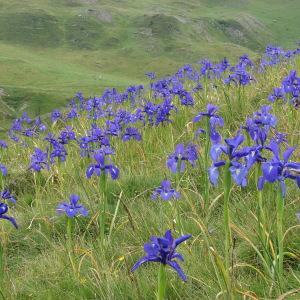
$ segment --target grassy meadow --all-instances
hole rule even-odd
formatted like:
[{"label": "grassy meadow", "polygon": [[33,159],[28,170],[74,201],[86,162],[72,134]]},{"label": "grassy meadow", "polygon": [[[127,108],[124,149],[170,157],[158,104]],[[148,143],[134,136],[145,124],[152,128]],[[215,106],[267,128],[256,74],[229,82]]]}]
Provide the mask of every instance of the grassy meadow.
[{"label": "grassy meadow", "polygon": [[[7,176],[2,176],[2,189],[7,188],[17,199],[16,205],[10,205],[9,215],[14,217],[19,227],[17,231],[7,220],[1,220],[0,225],[3,265],[0,296],[5,299],[156,299],[158,263],[150,263],[142,266],[132,274],[131,267],[143,254],[143,244],[149,241],[151,235],[162,236],[167,229],[171,229],[175,237],[185,234],[192,234],[192,238],[180,245],[179,252],[184,256],[185,262],[181,264],[188,280],[184,283],[171,268],[167,268],[167,282],[166,299],[299,299],[300,272],[299,231],[300,225],[296,215],[300,210],[299,187],[293,182],[287,182],[287,193],[284,203],[284,215],[281,227],[278,212],[280,190],[276,183],[266,183],[262,192],[256,189],[259,167],[249,169],[246,186],[241,187],[233,181],[228,190],[227,172],[221,169],[218,186],[208,184],[207,169],[212,162],[208,152],[213,143],[206,134],[195,135],[197,128],[206,126],[205,118],[196,124],[192,119],[206,108],[207,104],[211,103],[219,107],[217,114],[224,119],[224,126],[216,128],[223,138],[234,137],[249,117],[263,105],[271,105],[271,112],[277,119],[276,129],[272,127],[269,132],[268,144],[277,131],[287,134],[287,140],[281,143],[281,149],[286,149],[287,145],[299,146],[299,111],[292,105],[278,100],[271,104],[267,98],[291,71],[300,69],[300,60],[296,57],[265,68],[263,72],[251,67],[246,68],[253,78],[248,85],[225,85],[223,81],[231,72],[228,68],[220,77],[201,76],[202,89],[191,92],[196,82],[179,71],[170,78],[180,78],[181,89],[193,95],[194,105],[183,105],[178,94],[171,94],[170,103],[177,109],[171,109],[164,120],[156,125],[151,123],[151,114],[145,114],[148,101],[162,105],[164,97],[156,93],[155,88],[147,88],[118,102],[117,97],[98,97],[97,104],[79,95],[72,105],[62,111],[64,115],[52,123],[48,118],[43,121],[49,129],[39,131],[30,121],[23,118],[21,131],[15,128],[9,133],[16,141],[9,141],[7,149],[2,147],[0,163],[7,167]],[[106,149],[106,136],[114,153],[106,162],[117,166],[120,171],[119,177],[114,181],[109,174],[87,178],[86,171],[94,162],[93,153],[98,149]],[[166,161],[179,143],[185,144],[194,143],[198,157],[193,168],[187,160],[185,172],[173,174],[166,166]],[[87,217],[79,216],[72,218],[57,214],[56,209],[59,203],[68,200],[70,194],[77,194],[89,213]],[[45,138],[50,131],[56,140],[67,127],[76,135],[76,140],[71,139],[63,146],[67,154],[65,160],[56,157],[51,164],[53,146]],[[164,179],[170,179],[173,187],[180,192],[181,198],[177,200],[151,200],[151,195]],[[227,197],[231,235],[229,264],[226,268],[224,211]],[[120,133],[114,135],[111,125],[125,110],[136,117],[127,124],[122,118]],[[32,169],[33,154],[36,148],[47,152],[45,163],[40,163],[41,171]],[[94,135],[92,129],[98,133],[99,140],[86,142],[91,148],[88,156],[82,156],[82,137]],[[134,140],[122,141],[127,126],[137,128],[142,137],[141,141]],[[280,229],[283,236],[283,274],[278,270],[280,254],[278,236]],[[246,133],[243,146],[249,146],[254,143]],[[290,159],[296,162],[300,160],[299,148]],[[265,149],[266,160],[272,157],[271,152]],[[95,118],[98,107],[100,113],[109,112]],[[32,128],[33,135],[28,134],[27,128]],[[140,118],[141,108],[146,119]],[[199,65],[194,65],[195,70],[199,70]],[[92,110],[87,107],[94,103]],[[75,110],[77,114],[69,115]]]},{"label": "grassy meadow", "polygon": [[[0,0],[0,300],[61,299],[153,299],[300,300],[300,152],[299,148],[300,134],[300,46],[295,44],[299,38],[299,1],[260,0],[192,0],[188,1],[120,0]],[[162,236],[170,229],[174,238],[192,235],[175,249],[177,241]],[[147,263],[132,271],[133,266],[146,254]],[[181,266],[183,274],[174,264],[175,260]],[[162,186],[168,179],[171,186]],[[269,44],[281,46],[266,48]]]}]

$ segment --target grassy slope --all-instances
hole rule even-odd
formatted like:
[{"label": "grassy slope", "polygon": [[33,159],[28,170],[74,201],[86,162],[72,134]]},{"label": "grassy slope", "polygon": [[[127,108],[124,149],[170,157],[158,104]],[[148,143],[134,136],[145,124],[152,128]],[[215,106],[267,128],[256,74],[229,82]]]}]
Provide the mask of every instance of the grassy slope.
[{"label": "grassy slope", "polygon": [[[224,118],[226,124],[221,133],[228,136],[237,130],[246,117],[267,102],[266,98],[274,86],[278,86],[284,76],[292,69],[300,69],[299,59],[296,65],[278,66],[263,74],[256,74],[257,82],[245,88],[243,111],[239,110],[236,102],[237,90],[233,88],[230,93],[232,115],[226,105],[222,89],[210,89],[206,100],[202,92],[196,98],[196,106],[192,108],[179,107],[179,113],[173,116],[174,121],[171,125],[143,129],[143,142],[122,143],[119,139],[112,139],[117,154],[112,159],[121,169],[121,178],[115,182],[109,181],[110,221],[119,197],[121,202],[109,244],[103,247],[97,239],[97,213],[99,209],[99,192],[97,179],[86,180],[84,174],[88,161],[78,158],[78,147],[74,144],[68,145],[68,159],[66,164],[55,165],[50,172],[46,172],[38,179],[40,184],[35,188],[33,176],[26,171],[34,144],[28,139],[29,148],[16,148],[12,145],[3,162],[8,165],[11,174],[7,182],[18,198],[17,208],[12,212],[21,226],[17,232],[7,223],[1,222],[3,236],[7,243],[8,267],[6,275],[7,299],[135,299],[153,299],[156,286],[157,265],[151,264],[140,268],[133,276],[129,269],[142,254],[142,246],[152,234],[161,235],[166,228],[173,228],[174,206],[167,202],[154,202],[149,200],[151,191],[166,177],[176,180],[165,167],[166,158],[174,149],[175,144],[192,140],[194,135],[190,122],[197,113],[204,110],[208,101],[220,105],[220,113]],[[182,245],[180,251],[187,260],[182,265],[189,278],[188,284],[182,283],[174,272],[168,270],[168,299],[215,299],[221,291],[204,238],[211,238],[211,246],[221,258],[223,254],[222,194],[223,190],[221,181],[219,187],[210,189],[210,208],[204,213],[202,198],[204,183],[201,167],[189,168],[182,178],[180,184],[181,199],[176,206],[180,213],[185,232],[194,234],[192,241]],[[235,281],[240,297],[244,293],[246,299],[271,299],[276,294],[275,287],[271,288],[271,280],[262,269],[261,262],[248,240],[258,246],[256,217],[257,207],[254,172],[249,176],[249,186],[243,190],[235,186],[232,191],[230,206],[233,224],[239,229],[239,234],[234,229],[235,245],[234,255]],[[298,225],[295,212],[300,211],[299,192],[293,184],[289,184],[285,218],[285,229],[289,229],[285,239],[285,248],[288,252],[285,261],[285,278],[282,284],[284,293],[298,287],[300,282]],[[55,208],[60,199],[66,199],[70,193],[80,193],[83,203],[90,209],[90,218],[79,218],[74,236],[74,256],[70,262],[65,247],[65,218],[55,216]],[[289,133],[289,142],[299,140],[296,128],[300,118],[288,118],[292,107],[273,104],[273,112],[278,118],[278,131]],[[268,230],[274,230],[275,208],[275,198],[273,189],[268,188],[264,195],[264,205],[267,216]],[[78,121],[70,122],[78,133],[83,133],[91,124],[85,117]],[[201,222],[207,222],[209,234],[203,233]],[[204,142],[201,138],[199,150],[202,154]],[[298,294],[284,299],[300,299]],[[34,206],[33,201],[41,202],[41,207]],[[299,161],[299,150],[295,155],[295,161]],[[53,128],[55,132],[60,129],[58,124]]]},{"label": "grassy slope", "polygon": [[297,14],[300,4],[296,1],[283,2],[278,0],[274,1],[217,1],[164,1],[156,2],[152,0],[136,1],[89,1],[77,0],[9,1],[0,0],[0,84],[10,96],[5,98],[8,103],[19,110],[24,101],[33,113],[44,112],[62,103],[80,89],[90,96],[109,86],[117,86],[124,87],[132,83],[144,81],[144,72],[153,70],[162,75],[172,71],[187,61],[193,62],[203,57],[220,58],[224,56],[235,57],[244,52],[250,53],[262,49],[265,44],[273,42],[289,47],[298,39],[297,30],[299,23]]}]

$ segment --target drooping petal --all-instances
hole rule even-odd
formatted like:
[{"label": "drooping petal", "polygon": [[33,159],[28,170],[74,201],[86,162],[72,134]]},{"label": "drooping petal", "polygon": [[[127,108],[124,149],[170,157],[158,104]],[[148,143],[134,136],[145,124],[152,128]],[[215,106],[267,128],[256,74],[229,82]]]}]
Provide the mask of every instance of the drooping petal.
[{"label": "drooping petal", "polygon": [[80,206],[80,208],[78,210],[81,215],[85,217],[87,217],[89,213],[88,212],[88,211],[84,206]]},{"label": "drooping petal", "polygon": [[94,165],[90,165],[87,169],[86,172],[86,176],[89,180],[90,179],[94,172],[94,169],[95,171]]},{"label": "drooping petal", "polygon": [[109,169],[110,174],[112,179],[115,180],[119,177],[119,170],[116,166],[112,165],[111,165]]},{"label": "drooping petal", "polygon": [[213,165],[214,166],[212,166],[208,169],[209,179],[212,185],[215,186],[218,184],[219,172],[218,168]]},{"label": "drooping petal", "polygon": [[260,177],[259,178],[257,184],[257,186],[258,190],[262,190],[264,186],[265,181],[263,176],[262,176]]},{"label": "drooping petal", "polygon": [[167,264],[174,269],[182,280],[185,281],[187,280],[187,276],[185,275],[183,271],[179,265],[176,261],[168,261]]},{"label": "drooping petal", "polygon": [[143,257],[136,263],[134,265],[131,269],[132,273],[133,272],[143,264],[149,262],[161,262],[161,259],[158,257],[150,257],[146,256],[144,257]]},{"label": "drooping petal", "polygon": [[262,169],[263,175],[266,180],[270,182],[275,182],[278,178],[278,164],[269,162],[266,162],[262,164]]},{"label": "drooping petal", "polygon": [[280,183],[280,187],[283,199],[284,197],[285,199],[286,193],[286,185],[284,180],[281,180]]},{"label": "drooping petal", "polygon": [[3,219],[8,220],[17,230],[18,228],[18,226],[15,219],[12,217],[5,215],[0,215],[0,218]]},{"label": "drooping petal", "polygon": [[214,161],[218,160],[218,159],[220,156],[222,152],[223,145],[218,143],[217,144],[213,144],[210,150],[210,155],[212,160]]},{"label": "drooping petal", "polygon": [[176,258],[182,261],[184,261],[184,259],[182,255],[180,253],[174,252],[172,256],[172,259],[176,259]]}]

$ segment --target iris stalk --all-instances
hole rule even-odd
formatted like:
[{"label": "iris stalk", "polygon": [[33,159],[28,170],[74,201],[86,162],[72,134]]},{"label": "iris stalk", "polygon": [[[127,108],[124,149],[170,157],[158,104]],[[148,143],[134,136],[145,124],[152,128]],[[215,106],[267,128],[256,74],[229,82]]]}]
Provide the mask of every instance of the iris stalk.
[{"label": "iris stalk", "polygon": [[205,210],[208,206],[209,204],[209,180],[207,170],[208,170],[209,162],[209,158],[210,140],[210,120],[208,117],[206,121],[207,122],[206,127],[206,138],[204,158],[204,166],[205,174],[204,178],[205,182],[205,191],[204,202],[204,206]]},{"label": "iris stalk", "polygon": [[103,243],[104,243],[105,237],[105,228],[106,220],[107,200],[107,188],[106,175],[104,171],[103,171],[100,176],[99,183],[100,194],[102,199],[100,201],[100,214],[99,218],[100,218],[99,222],[100,228],[100,238],[102,242]]},{"label": "iris stalk", "polygon": [[157,300],[164,300],[165,298],[167,284],[166,275],[166,265],[164,264],[160,264],[160,266],[158,274],[158,285]]},{"label": "iris stalk", "polygon": [[[230,270],[230,254],[232,246],[232,235],[230,225],[229,201],[230,199],[230,192],[232,184],[231,174],[229,169],[230,167],[230,161],[229,161],[227,162],[226,163],[225,170],[224,191],[224,203],[223,216],[224,220],[225,240],[225,265],[226,271],[228,274],[228,278],[231,278],[229,268]],[[228,292],[230,296],[231,297],[232,297],[231,292],[231,280],[230,280],[228,288]]]},{"label": "iris stalk", "polygon": [[[175,220],[178,225],[178,230],[181,234],[183,232],[183,228],[180,216],[180,203],[179,201],[175,201],[174,203],[175,213],[175,218],[178,220]],[[182,161],[180,158],[178,161],[177,167],[176,178],[176,189],[178,190],[181,178],[181,172],[180,174]]]},{"label": "iris stalk", "polygon": [[73,218],[70,218],[66,216],[67,220],[66,222],[67,224],[66,223],[67,231],[67,248],[69,252],[72,252],[73,244],[72,239],[73,223]]},{"label": "iris stalk", "polygon": [[278,253],[277,267],[279,284],[281,287],[283,276],[283,227],[284,207],[284,198],[281,191],[280,186],[278,190],[277,209],[277,233]]},{"label": "iris stalk", "polygon": [[3,289],[4,273],[4,263],[5,265],[4,258],[4,246],[2,241],[0,239],[0,285],[1,289]]},{"label": "iris stalk", "polygon": [[[264,226],[266,225],[265,221],[265,217],[263,205],[262,196],[262,191],[260,190],[257,191],[258,199],[258,211],[257,215],[258,219],[258,231],[260,242],[262,243],[263,247],[263,256],[266,262],[268,261],[268,253],[267,255],[268,247],[267,240],[265,236],[264,230]],[[260,172],[261,165],[259,163],[256,168],[256,174],[255,172],[256,178],[255,177],[256,183],[257,183],[260,176],[259,172]]]}]

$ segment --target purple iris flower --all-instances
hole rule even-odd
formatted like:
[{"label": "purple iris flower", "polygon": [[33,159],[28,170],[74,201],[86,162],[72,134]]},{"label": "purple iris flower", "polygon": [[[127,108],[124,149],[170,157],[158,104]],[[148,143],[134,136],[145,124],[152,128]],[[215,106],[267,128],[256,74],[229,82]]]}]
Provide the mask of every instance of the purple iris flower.
[{"label": "purple iris flower", "polygon": [[285,97],[285,93],[283,89],[281,88],[274,88],[272,94],[271,94],[268,96],[268,100],[271,102],[275,102],[277,100],[286,98]]},{"label": "purple iris flower", "polygon": [[[207,107],[207,112],[200,112],[193,120],[194,123],[199,121],[204,117],[205,117],[209,118],[210,130],[210,137],[213,143],[220,143],[221,139],[221,138],[220,134],[216,131],[216,127],[219,126],[224,126],[224,122],[223,118],[217,115],[216,112],[220,109],[216,106],[212,104],[208,104]],[[197,133],[202,132],[206,132],[201,128],[197,130]]]},{"label": "purple iris flower", "polygon": [[53,111],[52,110],[51,117],[52,122],[58,121],[57,120],[62,118],[62,113],[58,110],[57,109]]},{"label": "purple iris flower", "polygon": [[23,112],[23,113],[20,119],[21,122],[24,123],[30,124],[32,121],[28,115],[27,112]]},{"label": "purple iris flower", "polygon": [[239,60],[239,64],[238,65],[244,68],[251,67],[251,68],[254,67],[254,63],[253,62],[249,57],[247,54],[245,54],[241,56]]},{"label": "purple iris flower", "polygon": [[269,183],[280,182],[281,191],[284,198],[286,194],[286,187],[285,180],[290,179],[294,180],[297,184],[300,189],[300,162],[288,162],[291,156],[296,149],[292,147],[288,147],[283,154],[283,159],[280,158],[280,149],[278,144],[274,141],[272,141],[269,146],[269,150],[271,150],[273,154],[273,158],[269,161],[262,163],[262,171],[263,175],[259,178],[258,185],[258,189],[262,190],[265,182],[271,182]]},{"label": "purple iris flower", "polygon": [[185,281],[187,280],[187,277],[182,270],[176,259],[183,261],[185,260],[182,255],[176,251],[177,246],[191,237],[191,235],[184,235],[176,239],[174,239],[172,235],[171,230],[167,230],[163,237],[151,236],[151,242],[144,245],[144,251],[146,252],[146,256],[142,257],[131,269],[132,272],[145,263],[152,262],[157,262],[166,265],[168,265],[174,269],[182,280]]},{"label": "purple iris flower", "polygon": [[132,139],[139,141],[141,141],[142,137],[137,128],[132,127],[128,127],[123,135],[122,138],[123,141],[128,141]]},{"label": "purple iris flower", "polygon": [[77,203],[80,199],[80,196],[73,194],[72,193],[69,197],[70,201],[69,203],[64,202],[58,205],[56,211],[57,209],[57,213],[61,214],[64,213],[68,216],[66,217],[72,218],[76,216],[81,215],[85,217],[88,216],[88,210],[82,205]]},{"label": "purple iris flower", "polygon": [[22,131],[22,123],[20,119],[15,119],[12,123],[10,130],[15,131]]},{"label": "purple iris flower", "polygon": [[61,162],[67,161],[66,160],[67,154],[68,154],[64,146],[64,145],[58,143],[58,144],[55,145],[53,150],[51,151],[50,156],[50,162],[53,164],[55,162],[55,158],[59,159],[57,160]]},{"label": "purple iris flower", "polygon": [[227,157],[230,162],[229,170],[234,180],[237,184],[244,187],[247,183],[246,177],[249,171],[249,167],[246,162],[239,162],[240,158],[245,158],[248,156],[252,149],[251,147],[246,147],[239,149],[239,146],[244,142],[244,135],[239,134],[233,138],[225,139],[225,145],[221,144],[213,144],[210,151],[210,155],[213,161],[212,166],[208,169],[209,174],[209,178],[212,185],[217,185],[219,176],[219,168],[226,164],[226,160],[218,160],[221,154],[224,153]]},{"label": "purple iris flower", "polygon": [[79,117],[79,115],[76,108],[72,108],[67,114],[67,119],[73,119]]},{"label": "purple iris flower", "polygon": [[4,177],[5,176],[7,175],[7,168],[2,164],[0,164],[0,171]]},{"label": "purple iris flower", "polygon": [[254,123],[258,125],[265,126],[266,129],[269,129],[270,127],[275,128],[277,123],[277,118],[273,115],[269,113],[272,108],[271,106],[265,106],[265,105],[261,107],[261,110],[253,114]]},{"label": "purple iris flower", "polygon": [[49,169],[48,160],[48,154],[40,149],[39,148],[35,148],[35,152],[34,153],[31,157],[31,162],[29,168],[35,171],[39,172],[43,169]]},{"label": "purple iris flower", "polygon": [[212,74],[213,76],[213,71],[214,67],[212,62],[210,60],[206,59],[203,60],[198,63],[202,66],[201,67],[200,72],[202,76],[207,76],[205,77],[211,78]]},{"label": "purple iris flower", "polygon": [[275,128],[277,123],[277,118],[273,115],[268,112],[272,109],[271,108],[270,106],[262,106],[260,111],[254,113],[252,118],[248,118],[246,124],[246,126],[242,126],[248,133],[251,138],[256,144],[256,145],[260,146],[261,150],[263,149],[269,133],[271,128]]},{"label": "purple iris flower", "polygon": [[60,143],[63,144],[68,144],[68,142],[72,140],[76,140],[76,136],[74,131],[73,130],[71,126],[66,126],[64,130],[61,131],[59,138],[58,138]]},{"label": "purple iris flower", "polygon": [[189,91],[183,90],[181,92],[180,90],[179,97],[180,100],[182,105],[187,106],[193,106],[195,102],[194,101],[193,97],[192,97],[191,93],[187,92]]},{"label": "purple iris flower", "polygon": [[150,72],[146,73],[146,75],[149,79],[154,80],[156,78],[156,74],[153,72]]},{"label": "purple iris flower", "polygon": [[180,172],[184,172],[186,167],[185,161],[188,161],[193,167],[195,166],[195,162],[198,158],[197,148],[195,144],[190,144],[185,148],[183,144],[177,144],[175,148],[175,152],[170,155],[169,156],[167,160],[167,167],[174,173]]},{"label": "purple iris flower", "polygon": [[7,200],[15,204],[16,202],[16,201],[15,197],[11,195],[10,191],[7,189],[4,190],[0,192],[0,196],[2,199]]},{"label": "purple iris flower", "polygon": [[161,183],[161,186],[158,188],[156,188],[151,197],[152,200],[156,200],[158,196],[160,196],[162,200],[167,201],[171,199],[172,198],[179,199],[180,197],[180,193],[176,191],[177,190],[171,188],[171,181],[167,180],[163,180]]},{"label": "purple iris flower", "polygon": [[8,147],[8,146],[6,141],[2,140],[0,140],[0,150],[1,148],[4,149]]},{"label": "purple iris flower", "polygon": [[233,69],[233,73],[229,75],[225,80],[224,78],[224,83],[229,86],[232,81],[235,85],[244,86],[249,85],[254,79],[252,75],[248,72],[247,72],[245,68],[240,66],[238,66]]},{"label": "purple iris flower", "polygon": [[43,132],[47,130],[47,126],[43,123],[40,117],[38,117],[35,121],[35,122],[34,126],[39,130],[37,131]]},{"label": "purple iris flower", "polygon": [[34,128],[26,128],[22,133],[22,135],[29,137],[38,136],[38,135]]},{"label": "purple iris flower", "polygon": [[18,226],[15,219],[14,218],[7,215],[8,209],[9,209],[8,205],[4,203],[0,203],[0,219],[8,220],[15,228],[18,228]]},{"label": "purple iris flower", "polygon": [[95,175],[99,176],[104,172],[105,174],[109,173],[110,174],[112,179],[115,180],[119,177],[119,169],[115,166],[112,164],[106,164],[105,159],[106,161],[105,153],[104,153],[101,151],[97,151],[94,155],[94,159],[96,160],[96,164],[90,164],[86,171],[86,175],[89,180],[94,173],[95,173]]}]

